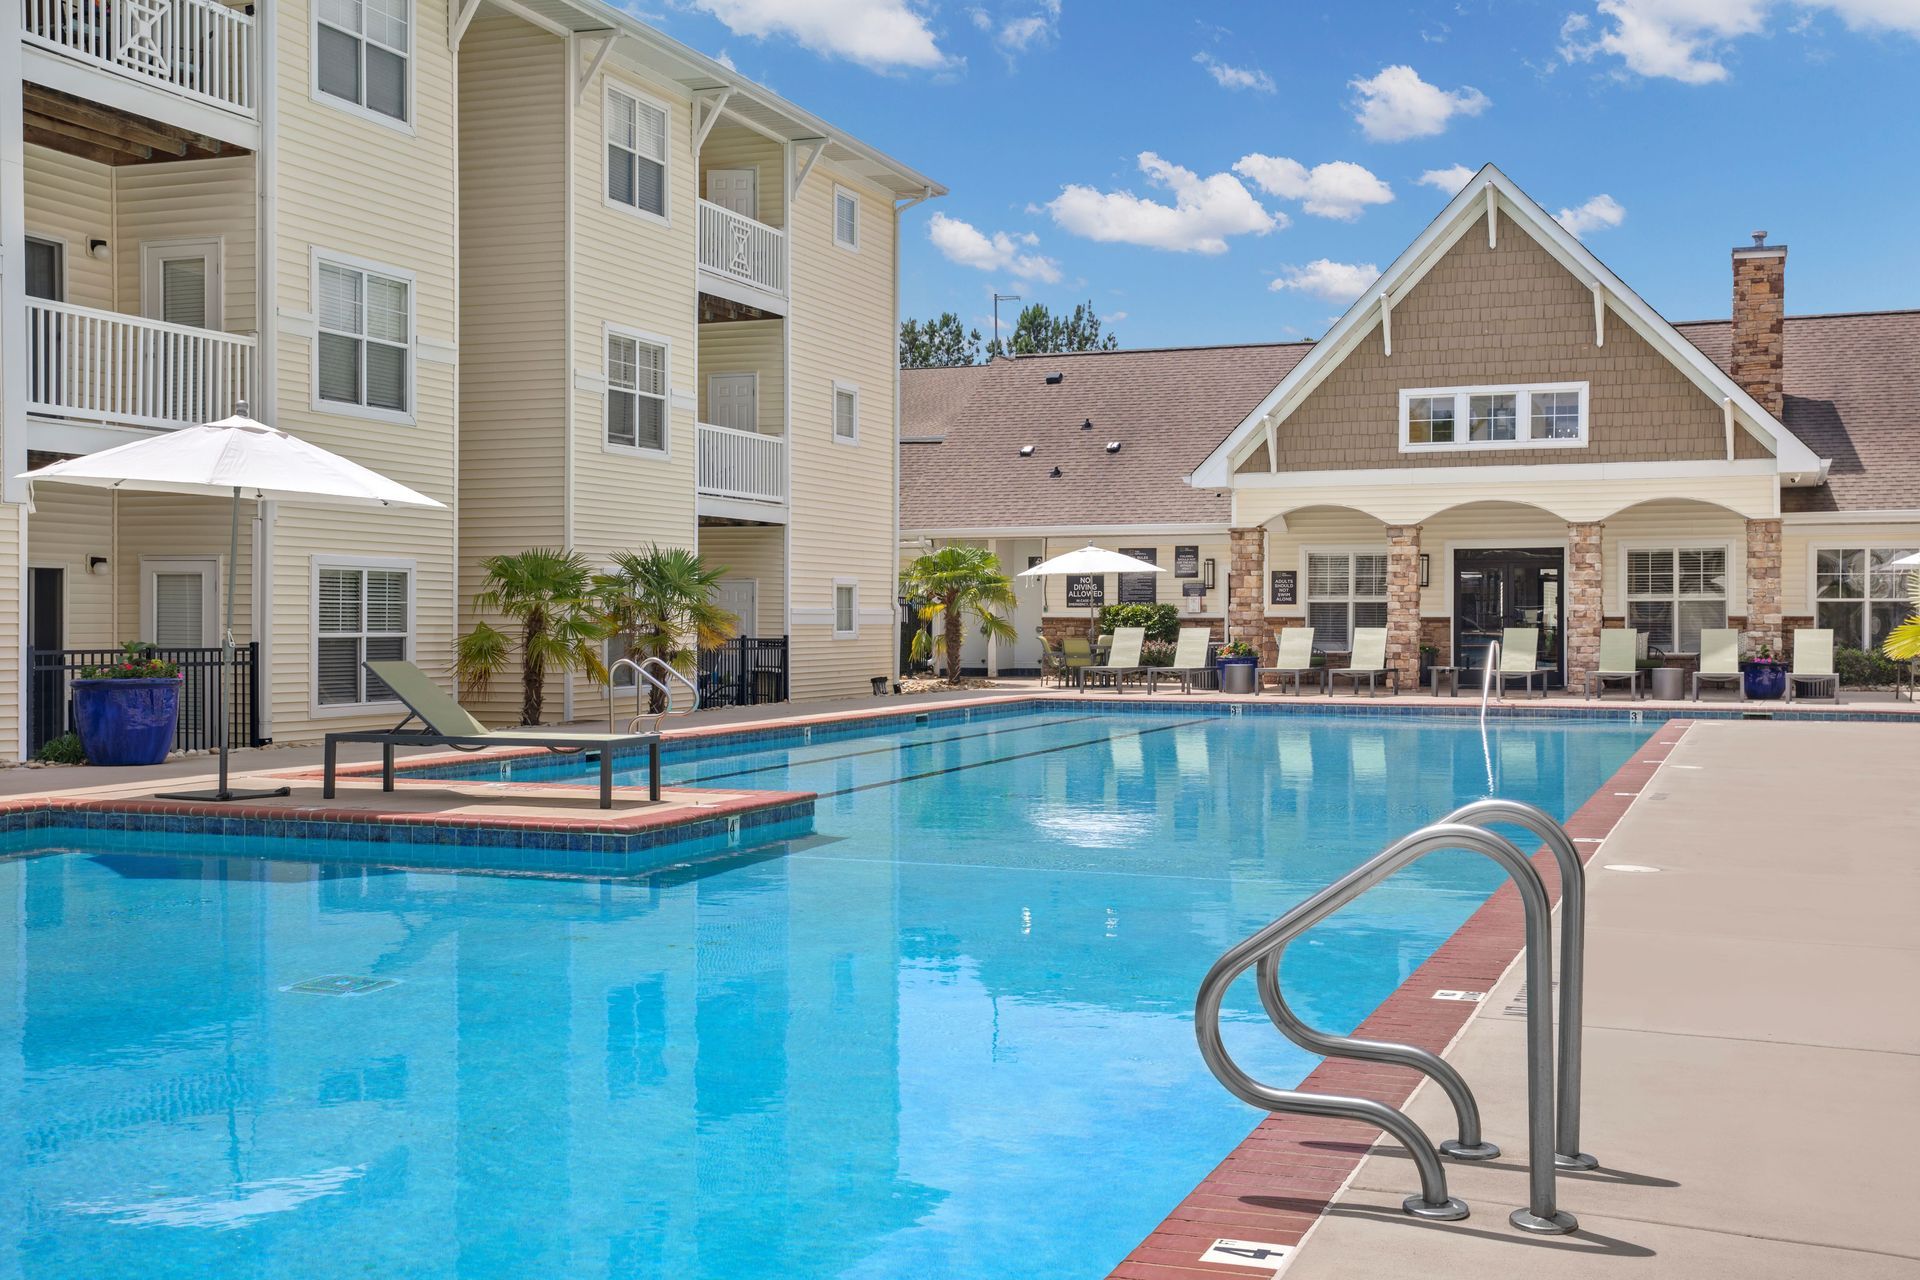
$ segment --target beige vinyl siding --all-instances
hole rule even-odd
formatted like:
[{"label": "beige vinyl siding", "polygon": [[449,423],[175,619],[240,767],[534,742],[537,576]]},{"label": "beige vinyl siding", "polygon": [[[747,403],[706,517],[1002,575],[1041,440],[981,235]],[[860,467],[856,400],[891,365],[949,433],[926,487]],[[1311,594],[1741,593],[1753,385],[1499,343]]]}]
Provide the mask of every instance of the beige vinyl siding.
[{"label": "beige vinyl siding", "polygon": [[1561,521],[1602,521],[1639,503],[1676,499],[1694,499],[1715,504],[1750,518],[1770,518],[1777,509],[1776,477],[1770,474],[1735,474],[1719,476],[1648,476],[1583,479],[1549,478],[1522,481],[1492,480],[1471,476],[1443,484],[1339,483],[1310,489],[1254,487],[1236,489],[1233,494],[1235,527],[1247,527],[1283,516],[1291,523],[1297,512],[1325,507],[1352,508],[1388,523],[1424,523],[1449,508],[1477,502],[1504,502],[1538,507]]},{"label": "beige vinyl siding", "polygon": [[[118,537],[113,569],[117,595],[118,640],[149,639],[142,611],[142,558],[217,560],[217,592],[223,593],[218,606],[224,611],[225,561],[229,544],[230,504],[225,500],[178,495],[125,493],[118,495],[112,514]],[[252,502],[241,503],[235,610],[235,640],[243,645],[253,640],[253,532],[256,509]],[[219,644],[218,635],[207,638],[207,644]]]},{"label": "beige vinyl siding", "polygon": [[108,310],[116,309],[114,263],[89,256],[89,240],[97,238],[113,243],[113,168],[31,144],[24,146],[24,191],[26,232],[30,237],[57,240],[65,245],[65,301],[75,305]]},{"label": "beige vinyl siding", "polygon": [[[792,336],[791,424],[792,692],[796,700],[860,692],[870,677],[894,671],[895,651],[895,318],[893,288],[895,217],[886,194],[824,161],[810,175],[791,211]],[[857,638],[834,639],[831,621],[836,577],[857,578],[862,618]],[[849,252],[833,242],[833,201],[836,184],[857,194],[861,202],[859,252]],[[854,446],[833,439],[833,391],[836,380],[859,388],[859,440]]]},{"label": "beige vinyl siding", "polygon": [[756,427],[762,434],[779,435],[785,431],[784,322],[778,319],[703,324],[699,327],[698,420],[711,423],[709,408],[710,375],[722,373],[752,373],[757,375]]},{"label": "beige vinyl siding", "polygon": [[[460,431],[462,628],[476,620],[467,604],[483,585],[482,559],[539,546],[560,546],[565,539],[566,418],[570,380],[566,364],[565,204],[567,87],[564,42],[514,17],[484,16],[473,21],[462,41],[460,75],[461,412]],[[520,715],[517,680],[508,679],[468,705],[490,723],[516,723]],[[560,684],[556,678],[549,693],[558,707]]]},{"label": "beige vinyl siding", "polygon": [[1727,612],[1730,618],[1744,617],[1748,611],[1746,576],[1746,519],[1708,504],[1683,501],[1650,502],[1619,513],[1606,521],[1602,535],[1603,589],[1603,615],[1607,620],[1623,619],[1627,612],[1622,573],[1629,549],[1656,547],[1705,547],[1724,546],[1727,550]]},{"label": "beige vinyl siding", "polygon": [[131,314],[145,314],[142,243],[217,238],[221,243],[221,329],[236,333],[257,332],[255,164],[252,156],[234,156],[198,161],[120,167],[114,170],[115,228],[112,268],[116,279],[118,309]]},{"label": "beige vinyl siding", "polygon": [[1781,594],[1783,617],[1810,620],[1817,614],[1813,597],[1812,556],[1816,548],[1891,547],[1920,548],[1920,521],[1895,522],[1803,523],[1788,517],[1783,521],[1782,538]]},{"label": "beige vinyl siding", "polygon": [[757,171],[756,190],[757,220],[773,227],[783,227],[786,217],[785,186],[785,148],[779,143],[750,129],[723,122],[713,128],[701,150],[698,194],[705,199],[707,191],[706,174],[707,169],[753,169]]},{"label": "beige vinyl siding", "polygon": [[25,734],[20,701],[23,677],[24,607],[23,590],[26,565],[24,559],[27,513],[26,506],[0,503],[0,760],[18,759],[24,751]]},{"label": "beige vinyl siding", "polygon": [[[1340,508],[1318,508],[1291,514],[1286,519],[1284,529],[1270,529],[1267,534],[1265,563],[1267,572],[1261,576],[1260,589],[1266,617],[1292,625],[1306,617],[1306,556],[1310,549],[1376,550],[1384,554],[1387,548],[1384,524],[1362,512]],[[1270,572],[1289,570],[1297,572],[1295,605],[1271,605]],[[1432,592],[1422,592],[1421,613],[1444,612],[1444,607],[1431,603]],[[1431,552],[1424,528],[1422,549]],[[1443,575],[1436,569],[1431,576],[1436,582]]]},{"label": "beige vinyl siding", "polygon": [[64,569],[64,643],[70,647],[109,647],[138,636],[129,631],[123,634],[115,624],[115,578],[88,574],[90,556],[108,556],[116,574],[119,570],[114,544],[114,495],[108,491],[56,485],[37,486],[34,511],[28,518],[28,562],[31,566]]},{"label": "beige vinyl siding", "polygon": [[444,678],[455,630],[455,365],[414,353],[413,423],[398,424],[313,408],[313,339],[298,330],[312,322],[315,248],[410,272],[416,337],[434,345],[457,343],[454,59],[445,40],[448,18],[446,0],[417,0],[412,6],[410,128],[389,127],[313,94],[310,0],[287,0],[276,9],[278,72],[277,306],[293,321],[279,332],[277,424],[448,504],[439,511],[363,511],[280,504],[272,533],[274,619],[270,681],[274,736],[281,741],[311,737],[331,728],[392,723],[392,710],[313,716],[312,558],[317,554],[415,559],[414,658],[425,670]]},{"label": "beige vinyl siding", "polygon": [[728,578],[750,578],[756,581],[756,617],[753,621],[753,634],[765,638],[776,638],[786,633],[785,604],[785,530],[776,526],[703,526],[700,531],[700,554],[709,566],[724,566]]}]

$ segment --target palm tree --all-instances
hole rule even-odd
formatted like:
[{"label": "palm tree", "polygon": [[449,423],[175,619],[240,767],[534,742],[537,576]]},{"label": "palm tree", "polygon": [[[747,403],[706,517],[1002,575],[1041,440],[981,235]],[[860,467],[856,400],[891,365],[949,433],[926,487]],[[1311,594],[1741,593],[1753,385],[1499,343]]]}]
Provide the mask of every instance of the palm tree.
[{"label": "palm tree", "polygon": [[941,624],[948,683],[958,683],[963,626],[969,614],[978,621],[982,634],[1011,642],[1017,635],[1011,623],[995,609],[1010,612],[1016,606],[1011,581],[1002,571],[998,557],[983,547],[956,544],[922,555],[910,564],[903,577],[905,594],[921,599],[920,617]]},{"label": "palm tree", "polygon": [[1915,569],[1909,576],[1907,586],[1913,612],[1911,616],[1891,630],[1882,645],[1882,651],[1885,656],[1896,661],[1920,659],[1920,569]]},{"label": "palm tree", "polygon": [[523,725],[541,723],[545,681],[550,671],[584,670],[597,680],[605,680],[605,667],[599,643],[607,634],[592,594],[593,576],[589,562],[581,553],[552,548],[534,548],[522,552],[488,557],[483,563],[487,582],[471,603],[475,612],[498,613],[521,624],[517,641],[483,620],[457,643],[454,668],[463,693],[485,693],[493,677],[504,670],[517,651],[521,673]]},{"label": "palm tree", "polygon": [[[655,544],[640,552],[623,552],[615,556],[613,571],[596,577],[594,589],[603,624],[610,635],[621,638],[626,653],[638,659],[657,657],[683,672],[691,669],[701,648],[714,648],[738,632],[738,619],[711,599],[726,569],[707,565],[697,553],[680,547],[663,548]],[[649,690],[649,708],[656,713],[665,709],[665,699],[656,687]]]}]

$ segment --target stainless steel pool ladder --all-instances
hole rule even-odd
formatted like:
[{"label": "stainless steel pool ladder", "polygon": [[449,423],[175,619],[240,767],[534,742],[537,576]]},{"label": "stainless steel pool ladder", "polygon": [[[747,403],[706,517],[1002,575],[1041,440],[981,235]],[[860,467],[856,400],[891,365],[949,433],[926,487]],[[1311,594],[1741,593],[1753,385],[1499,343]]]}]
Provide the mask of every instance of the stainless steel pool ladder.
[{"label": "stainless steel pool ladder", "polygon": [[[608,686],[609,732],[615,732],[615,676],[622,668],[634,672],[635,714],[628,723],[628,732],[646,731],[654,732],[663,718],[688,715],[699,708],[699,687],[661,657],[653,656],[639,661],[629,658],[621,658],[610,665],[607,674]],[[643,698],[650,703],[648,692],[658,690],[665,702],[665,709],[657,714],[644,710]],[[689,696],[684,706],[675,706],[674,684],[684,688]]]},{"label": "stainless steel pool ladder", "polygon": [[1489,641],[1487,649],[1483,651],[1483,674],[1479,716],[1481,724],[1484,728],[1490,698],[1497,671],[1501,661],[1501,644],[1499,640]]},{"label": "stainless steel pool ladder", "polygon": [[[1534,805],[1487,799],[1463,807],[1441,821],[1412,833],[1223,954],[1202,982],[1196,1004],[1196,1033],[1203,1059],[1225,1087],[1244,1101],[1270,1111],[1343,1117],[1374,1124],[1407,1146],[1420,1176],[1421,1192],[1403,1202],[1407,1213],[1445,1221],[1467,1216],[1467,1206],[1448,1195],[1440,1154],[1463,1160],[1493,1159],[1500,1151],[1481,1136],[1478,1108],[1469,1087],[1450,1063],[1417,1046],[1327,1035],[1304,1025],[1285,1002],[1280,983],[1281,955],[1293,939],[1398,870],[1430,852],[1458,848],[1479,852],[1503,866],[1521,894],[1526,919],[1529,1205],[1509,1216],[1515,1227],[1540,1234],[1576,1230],[1575,1219],[1556,1207],[1555,1169],[1592,1169],[1598,1162],[1578,1150],[1580,1029],[1584,934],[1584,881],[1577,853],[1562,827]],[[1454,1106],[1459,1136],[1436,1147],[1406,1113],[1374,1100],[1271,1088],[1250,1078],[1225,1050],[1218,1021],[1227,988],[1250,967],[1256,967],[1261,1003],[1274,1025],[1294,1043],[1311,1052],[1412,1067],[1438,1083]],[[1538,994],[1552,991],[1549,908],[1544,885],[1530,861],[1510,841],[1484,828],[1493,822],[1522,826],[1545,841],[1557,861],[1565,904],[1562,940],[1560,1071],[1556,1116],[1551,1000]]]}]

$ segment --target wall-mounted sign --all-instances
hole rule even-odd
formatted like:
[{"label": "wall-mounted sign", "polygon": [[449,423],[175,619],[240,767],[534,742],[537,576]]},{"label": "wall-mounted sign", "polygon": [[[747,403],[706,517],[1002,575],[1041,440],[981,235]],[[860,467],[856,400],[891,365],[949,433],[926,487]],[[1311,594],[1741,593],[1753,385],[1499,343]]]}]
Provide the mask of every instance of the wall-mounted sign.
[{"label": "wall-mounted sign", "polygon": [[1103,575],[1066,575],[1066,603],[1069,608],[1090,608],[1102,606],[1106,603],[1105,596],[1105,581]]},{"label": "wall-mounted sign", "polygon": [[1204,583],[1195,581],[1181,584],[1183,597],[1203,597],[1208,593]]},{"label": "wall-mounted sign", "polygon": [[1292,605],[1297,603],[1297,570],[1275,570],[1270,573],[1271,583],[1270,602],[1275,605]]},{"label": "wall-mounted sign", "polygon": [[1174,552],[1174,577],[1179,578],[1196,578],[1200,576],[1199,559],[1199,547],[1195,545],[1176,545]]},{"label": "wall-mounted sign", "polygon": [[[1118,599],[1121,604],[1157,602],[1157,573],[1118,574]],[[1122,548],[1118,549],[1120,554],[1132,557],[1148,563],[1157,563],[1157,550],[1151,547]]]}]

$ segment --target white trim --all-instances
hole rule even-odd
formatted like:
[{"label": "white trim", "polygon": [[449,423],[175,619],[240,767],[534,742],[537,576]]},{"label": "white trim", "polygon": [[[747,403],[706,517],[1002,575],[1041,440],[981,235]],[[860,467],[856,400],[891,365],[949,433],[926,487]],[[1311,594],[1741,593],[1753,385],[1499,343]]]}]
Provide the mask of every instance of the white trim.
[{"label": "white trim", "polygon": [[[832,639],[858,639],[862,617],[860,608],[859,579],[855,577],[834,577],[832,581],[828,622],[832,630]],[[839,594],[842,588],[848,588],[852,592],[850,607],[852,626],[850,630],[842,630],[839,625]]]},{"label": "white trim", "polygon": [[[1398,445],[1400,453],[1418,453],[1546,448],[1586,448],[1589,444],[1589,383],[1577,382],[1420,388],[1402,388],[1398,394]],[[1578,397],[1578,434],[1570,438],[1536,438],[1519,432],[1531,432],[1531,398],[1536,393],[1558,393],[1575,392]],[[1476,440],[1459,438],[1470,429],[1470,410],[1472,396],[1509,395],[1515,398],[1515,440]],[[1454,400],[1454,440],[1447,442],[1413,442],[1410,438],[1410,402],[1415,398],[1448,398]]]},{"label": "white trim", "polygon": [[[30,227],[24,235],[23,246],[34,242],[57,247],[59,251],[59,296],[52,301],[65,302],[69,300],[70,269],[72,250],[71,241],[65,235],[37,232]],[[24,283],[25,265],[23,261],[21,274]]]},{"label": "white trim", "polygon": [[321,705],[318,695],[318,654],[320,642],[318,588],[321,570],[328,568],[402,570],[407,572],[407,629],[402,657],[410,661],[414,658],[419,627],[417,596],[419,574],[416,560],[412,558],[367,556],[349,554],[315,553],[309,559],[308,667],[305,674],[309,717],[317,718],[340,718],[378,712],[385,714],[405,706],[399,699]]},{"label": "white trim", "polygon": [[930,527],[902,525],[900,540],[926,539],[963,540],[994,538],[1048,538],[1074,541],[1078,547],[1090,538],[1142,536],[1211,536],[1227,534],[1233,526],[1226,523],[1203,525],[1092,526],[1079,524],[1060,526]]},{"label": "white trim", "polygon": [[[667,337],[607,321],[603,326],[601,345],[602,369],[602,400],[599,418],[599,436],[603,452],[635,457],[662,459],[671,459],[672,418],[674,406],[672,388],[672,343]],[[607,407],[613,387],[610,379],[608,346],[615,336],[658,348],[662,351],[661,384],[664,392],[661,397],[662,415],[661,446],[657,448],[616,443],[610,440],[607,427]]]},{"label": "white trim", "polygon": [[180,574],[197,573],[202,579],[202,639],[199,647],[210,647],[221,643],[220,614],[220,596],[224,581],[224,556],[140,556],[138,563],[138,583],[140,618],[138,640],[157,644],[156,625],[156,603],[153,580],[157,573]]},{"label": "white trim", "polygon": [[[703,181],[702,195],[708,202],[757,222],[762,221],[758,218],[761,190],[761,165],[756,162],[745,164],[733,164],[711,167],[701,172],[700,176]],[[753,210],[742,215],[739,210],[731,210],[729,206],[721,205],[712,198],[712,179],[714,174],[735,174],[748,173],[752,179]]]},{"label": "white trim", "polygon": [[151,319],[165,319],[160,313],[163,300],[161,269],[164,261],[200,257],[205,264],[206,307],[204,329],[216,331],[223,329],[224,303],[224,236],[212,235],[141,241],[140,246],[140,302],[142,314]]},{"label": "white trim", "polygon": [[[310,297],[314,308],[315,330],[309,345],[310,409],[317,413],[410,426],[417,422],[418,337],[416,329],[418,310],[418,280],[414,271],[314,245],[310,247]],[[321,265],[325,264],[375,275],[404,283],[407,287],[406,393],[408,409],[400,411],[322,398],[320,387],[320,352],[322,327],[319,322]],[[366,394],[363,357],[360,393]],[[364,333],[357,335],[363,343],[368,340]],[[363,317],[366,299],[363,291],[362,301]]]},{"label": "white trim", "polygon": [[[395,118],[348,99],[327,92],[320,86],[319,29],[321,23],[320,4],[315,0],[309,6],[308,24],[310,73],[309,96],[314,102],[408,136],[415,136],[417,131],[413,122],[418,103],[415,74],[418,27],[418,5],[412,0],[406,0],[408,48],[404,51],[396,50],[362,33],[355,33],[336,28],[343,34],[362,42],[360,86],[364,96],[366,85],[364,45],[369,42],[386,51],[399,54],[405,61],[405,118]],[[263,61],[277,56],[272,46],[256,41],[257,57]]]},{"label": "white trim", "polygon": [[[831,234],[835,246],[846,251],[856,253],[860,251],[862,208],[859,193],[851,188],[836,182],[833,188],[833,198],[831,208]],[[852,201],[854,216],[854,232],[852,240],[844,240],[840,237],[838,211],[842,196]]]},{"label": "white trim", "polygon": [[[1348,557],[1348,591],[1344,599],[1347,609],[1348,643],[1353,637],[1353,605],[1358,602],[1387,604],[1391,596],[1391,581],[1389,576],[1386,593],[1378,597],[1355,595],[1352,558],[1359,556],[1379,556],[1388,560],[1387,572],[1391,574],[1390,545],[1384,538],[1380,543],[1304,544],[1297,549],[1297,580],[1294,607],[1271,604],[1271,564],[1263,553],[1260,586],[1264,616],[1286,618],[1308,618],[1310,572],[1309,559],[1312,555]],[[1324,598],[1319,603],[1339,603],[1334,598]]]},{"label": "white trim", "polygon": [[1788,513],[1781,514],[1784,529],[1799,525],[1830,525],[1920,522],[1920,509],[1876,509],[1872,510]]},{"label": "white trim", "polygon": [[1655,478],[1725,478],[1731,476],[1774,474],[1772,459],[1746,459],[1730,464],[1718,460],[1669,462],[1526,464],[1497,464],[1482,466],[1259,473],[1237,477],[1235,487],[1249,489],[1312,489],[1359,485],[1400,486],[1464,485],[1468,483],[1539,482],[1554,480],[1629,480]]},{"label": "white trim", "polygon": [[[830,406],[830,439],[833,443],[845,446],[857,446],[860,442],[860,388],[855,384],[835,379],[832,383]],[[842,393],[850,394],[853,402],[853,431],[851,436],[842,436],[839,431],[838,404]]]},{"label": "white trim", "polygon": [[[1674,584],[1671,594],[1639,597],[1641,602],[1671,602],[1673,606],[1674,651],[1678,651],[1679,603],[1683,600],[1699,601],[1719,599],[1724,605],[1721,627],[1726,627],[1728,618],[1749,615],[1750,605],[1744,563],[1745,543],[1712,538],[1649,536],[1615,541],[1614,548],[1617,560],[1619,617],[1632,629],[1631,605],[1636,602],[1630,588],[1630,556],[1633,551],[1672,551]],[[1726,582],[1721,596],[1683,596],[1679,590],[1679,553],[1688,550],[1721,550],[1725,557]],[[1737,580],[1743,589],[1737,593],[1733,589]]]},{"label": "white trim", "polygon": [[[601,168],[600,195],[604,207],[668,228],[672,227],[672,141],[675,125],[671,103],[641,88],[631,79],[608,72],[603,82],[602,111],[599,124]],[[611,96],[618,94],[653,107],[665,115],[662,133],[661,179],[662,209],[660,213],[615,200],[611,194],[610,172],[606,161],[608,120]]]},{"label": "white trim", "polygon": [[[1908,550],[1920,548],[1920,536],[1904,539],[1868,538],[1847,539],[1842,535],[1834,535],[1830,540],[1822,542],[1809,541],[1806,551],[1806,615],[1817,619],[1818,596],[1817,569],[1818,555],[1821,551],[1872,550]],[[1836,603],[1864,603],[1844,600]]]},{"label": "white trim", "polygon": [[[742,429],[762,434],[759,429],[760,391],[760,374],[758,369],[740,370],[717,370],[706,373],[706,384],[708,403],[708,419],[700,420],[710,420],[715,402],[714,383],[716,379],[729,378],[748,378],[752,380],[753,392],[753,425]],[[714,422],[710,425],[725,426],[729,424]],[[696,399],[696,418],[699,418]]]}]

